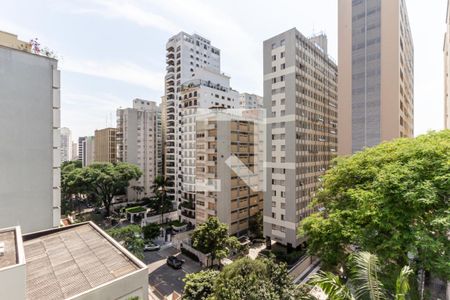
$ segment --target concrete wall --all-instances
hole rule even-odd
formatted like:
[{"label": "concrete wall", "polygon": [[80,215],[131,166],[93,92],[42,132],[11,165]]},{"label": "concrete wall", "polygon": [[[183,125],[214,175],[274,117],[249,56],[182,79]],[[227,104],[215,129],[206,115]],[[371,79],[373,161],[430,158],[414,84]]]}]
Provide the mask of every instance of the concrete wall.
[{"label": "concrete wall", "polygon": [[90,300],[94,299],[109,300],[124,300],[134,296],[138,296],[140,300],[148,300],[148,269],[142,269],[124,277],[120,278],[82,294],[73,297],[68,299],[79,300]]},{"label": "concrete wall", "polygon": [[60,211],[60,192],[59,188],[60,166],[59,131],[59,73],[56,60],[0,46],[0,139],[2,143],[0,150],[0,227],[20,225],[24,233],[46,229],[59,225]]}]

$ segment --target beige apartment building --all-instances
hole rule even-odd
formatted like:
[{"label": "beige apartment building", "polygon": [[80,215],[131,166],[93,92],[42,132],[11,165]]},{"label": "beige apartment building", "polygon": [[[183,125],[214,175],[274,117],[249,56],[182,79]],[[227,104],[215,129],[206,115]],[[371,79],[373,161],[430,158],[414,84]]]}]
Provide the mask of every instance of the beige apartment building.
[{"label": "beige apartment building", "polygon": [[211,216],[215,216],[229,227],[229,234],[239,236],[247,233],[250,221],[258,212],[262,212],[264,199],[260,183],[261,178],[262,164],[258,164],[258,144],[258,126],[249,118],[236,118],[225,109],[212,109],[210,114],[202,117],[202,121],[198,121],[196,135],[197,143],[195,168],[196,184],[197,189],[196,194],[195,219],[197,224],[204,222]]},{"label": "beige apartment building", "polygon": [[115,163],[117,160],[116,128],[103,128],[105,129],[95,130],[95,138],[94,161],[96,162],[106,162]]},{"label": "beige apartment building", "polygon": [[339,94],[338,151],[340,155],[347,155],[378,144],[385,141],[401,137],[413,137],[414,93],[414,49],[405,0],[338,0],[338,26]]},{"label": "beige apartment building", "polygon": [[264,65],[264,107],[267,112],[267,130],[266,134],[267,148],[266,169],[267,187],[264,197],[264,234],[267,241],[274,240],[290,248],[299,246],[305,239],[297,236],[297,229],[300,221],[316,210],[309,205],[320,183],[320,176],[324,174],[336,154],[337,148],[337,67],[334,61],[327,55],[326,36],[322,35],[309,38],[302,35],[297,29],[293,28],[264,41],[263,51]]},{"label": "beige apartment building", "polygon": [[444,54],[444,129],[450,129],[450,97],[449,93],[450,87],[450,78],[449,74],[450,68],[450,58],[449,54],[450,40],[450,1],[447,1],[446,29],[447,28],[444,38],[444,46],[443,50]]}]

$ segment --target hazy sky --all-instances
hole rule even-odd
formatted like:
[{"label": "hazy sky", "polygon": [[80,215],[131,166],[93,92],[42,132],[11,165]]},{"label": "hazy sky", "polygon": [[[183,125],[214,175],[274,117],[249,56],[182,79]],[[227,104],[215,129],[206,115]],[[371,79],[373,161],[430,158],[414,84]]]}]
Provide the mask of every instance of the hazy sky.
[{"label": "hazy sky", "polygon": [[[294,27],[307,36],[324,31],[329,37],[329,53],[337,60],[337,0],[280,0],[276,1],[222,0],[128,0],[0,0],[0,30],[18,34],[20,39],[27,40],[37,37],[42,45],[46,45],[59,55],[62,74],[62,125],[71,128],[74,139],[83,135],[93,135],[95,130],[115,123],[115,112],[117,108],[130,106],[133,98],[143,98],[159,102],[164,91],[165,45],[168,38],[182,30],[188,33],[197,33],[211,40],[212,44],[221,49],[221,71],[231,76],[231,86],[240,92],[262,93],[263,78],[262,71],[262,42],[272,36]],[[415,48],[415,129],[416,135],[431,129],[441,129],[443,125],[443,56],[442,51],[445,28],[446,0],[406,0]]]}]

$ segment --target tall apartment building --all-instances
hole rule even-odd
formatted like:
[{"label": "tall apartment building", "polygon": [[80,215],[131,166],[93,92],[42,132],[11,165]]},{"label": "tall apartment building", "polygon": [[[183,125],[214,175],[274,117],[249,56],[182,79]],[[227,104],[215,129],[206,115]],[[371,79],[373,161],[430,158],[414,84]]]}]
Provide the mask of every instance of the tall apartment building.
[{"label": "tall apartment building", "polygon": [[[238,235],[248,234],[249,222],[257,213],[262,212],[264,200],[263,193],[260,188],[260,169],[263,165],[258,163],[258,124],[250,118],[243,118],[237,117],[229,110],[220,108],[211,109],[211,113],[203,116],[197,124],[196,138],[197,142],[197,147],[195,165],[195,181],[197,188],[196,195],[195,218],[197,223],[205,222],[210,216],[215,216],[223,223],[227,224],[229,234]],[[237,170],[244,168],[248,168],[249,172],[245,174],[237,174]],[[235,161],[229,159],[235,156]]]},{"label": "tall apartment building", "polygon": [[339,154],[350,154],[394,138],[413,136],[414,92],[414,55],[413,44],[405,0],[339,0],[338,4],[339,78],[339,123],[338,128]]},{"label": "tall apartment building", "polygon": [[82,166],[85,167],[90,165],[94,162],[95,144],[95,137],[93,136],[87,136],[83,137],[79,137],[78,144],[78,160],[82,161]]},{"label": "tall apartment building", "polygon": [[179,214],[182,220],[193,225],[195,224],[196,182],[196,149],[197,115],[199,111],[213,107],[221,107],[231,109],[238,107],[239,96],[238,92],[230,88],[230,77],[205,68],[195,68],[195,73],[191,80],[187,81],[181,85],[179,96],[179,102],[181,107],[179,109],[181,130],[180,134],[181,150],[181,184],[180,205]]},{"label": "tall apartment building", "polygon": [[165,175],[172,183],[168,190],[168,196],[177,203],[181,202],[182,177],[181,173],[182,169],[181,160],[181,131],[179,111],[179,98],[182,84],[187,81],[192,79],[196,68],[207,68],[213,72],[220,73],[220,50],[212,46],[210,41],[196,34],[191,35],[181,32],[169,39],[166,45],[166,61],[165,94],[163,97],[164,119],[166,120],[164,153],[165,161]]},{"label": "tall apartment building", "polygon": [[117,160],[116,128],[103,128],[105,129],[95,130],[95,137],[94,162],[106,162],[115,163]]},{"label": "tall apartment building", "polygon": [[296,247],[304,241],[297,237],[297,228],[300,221],[315,209],[308,207],[319,184],[319,178],[329,166],[331,159],[336,155],[337,147],[337,66],[327,54],[326,43],[317,44],[317,39],[310,40],[294,28],[264,41],[263,51],[264,65],[264,106],[267,111],[268,125],[266,134],[267,148],[267,167],[266,171],[267,187],[264,196],[264,234],[267,240],[274,240],[289,247]]},{"label": "tall apartment building", "polygon": [[60,140],[61,158],[61,162],[71,161],[72,157],[72,137],[71,132],[69,128],[64,127],[60,129]]},{"label": "tall apartment building", "polygon": [[0,228],[19,225],[25,233],[56,227],[60,225],[60,167],[61,161],[60,138],[60,72],[57,66],[57,59],[32,53],[31,47],[28,43],[18,40],[17,36],[0,31],[0,137],[2,144],[0,151]]},{"label": "tall apartment building", "polygon": [[444,129],[450,129],[450,94],[449,96],[450,90],[450,78],[449,74],[450,70],[450,58],[449,54],[450,42],[450,1],[447,1],[447,6],[446,25],[447,29],[444,38],[444,46],[443,50],[444,54]]},{"label": "tall apartment building", "polygon": [[263,99],[262,97],[255,94],[243,93],[242,92],[239,96],[239,104],[240,108],[247,109],[263,108]]},{"label": "tall apartment building", "polygon": [[[138,197],[148,197],[153,195],[151,187],[154,183],[155,177],[162,174],[162,156],[161,133],[161,116],[160,107],[157,106],[156,102],[139,99],[133,99],[133,108],[117,109],[117,160],[130,163],[138,166],[143,171],[143,176],[138,180],[130,183],[130,187],[127,192],[128,198],[134,200]],[[138,194],[133,188],[135,186],[143,187],[144,191]]]}]

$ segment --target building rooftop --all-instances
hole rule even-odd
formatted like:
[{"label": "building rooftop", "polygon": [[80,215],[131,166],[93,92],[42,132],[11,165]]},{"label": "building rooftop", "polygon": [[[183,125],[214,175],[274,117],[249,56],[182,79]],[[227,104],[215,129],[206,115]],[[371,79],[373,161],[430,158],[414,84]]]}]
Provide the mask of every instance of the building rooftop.
[{"label": "building rooftop", "polygon": [[23,236],[26,261],[26,269],[27,299],[65,299],[77,295],[146,267],[138,261],[117,243],[91,223],[84,223],[76,225],[31,234]]},{"label": "building rooftop", "polygon": [[16,239],[16,230],[13,228],[9,228],[3,231],[0,231],[0,269],[14,265],[18,263],[18,259],[16,247],[17,242]]}]

